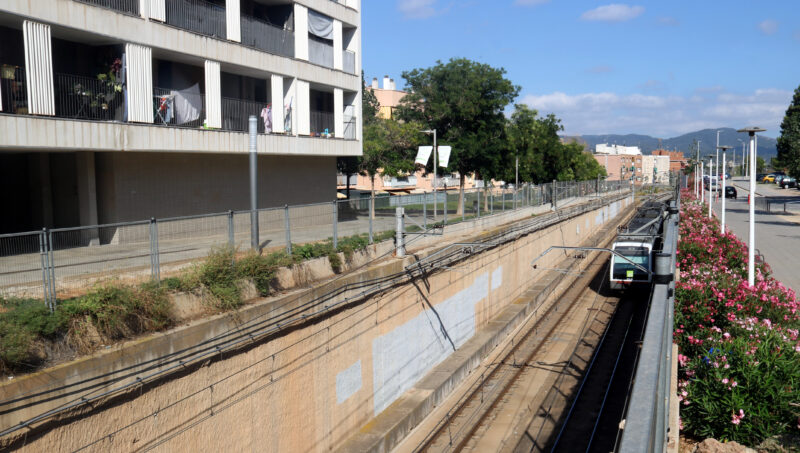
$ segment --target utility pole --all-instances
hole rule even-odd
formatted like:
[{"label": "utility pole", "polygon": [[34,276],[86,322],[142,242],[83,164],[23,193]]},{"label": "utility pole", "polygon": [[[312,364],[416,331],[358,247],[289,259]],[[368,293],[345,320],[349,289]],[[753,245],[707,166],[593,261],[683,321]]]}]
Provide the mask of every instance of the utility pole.
[{"label": "utility pole", "polygon": [[258,251],[259,247],[259,232],[257,204],[257,120],[255,115],[249,115],[249,165],[250,187],[250,209],[251,223],[251,249]]}]

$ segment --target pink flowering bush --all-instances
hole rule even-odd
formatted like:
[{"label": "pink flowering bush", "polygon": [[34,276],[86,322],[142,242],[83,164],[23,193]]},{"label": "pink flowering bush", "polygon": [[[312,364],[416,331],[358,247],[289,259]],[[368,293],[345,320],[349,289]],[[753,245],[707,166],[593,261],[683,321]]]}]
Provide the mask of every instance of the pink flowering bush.
[{"label": "pink flowering bush", "polygon": [[730,232],[721,235],[716,217],[710,220],[700,204],[684,190],[678,250],[678,263],[680,278],[676,285],[675,325],[674,338],[679,347],[679,384],[678,397],[681,402],[681,421],[686,432],[699,438],[711,437],[754,445],[771,436],[800,429],[800,340],[797,335],[800,331],[800,306],[794,292],[770,276],[771,270],[766,263],[756,262],[755,286],[749,287],[747,280],[747,246]]}]

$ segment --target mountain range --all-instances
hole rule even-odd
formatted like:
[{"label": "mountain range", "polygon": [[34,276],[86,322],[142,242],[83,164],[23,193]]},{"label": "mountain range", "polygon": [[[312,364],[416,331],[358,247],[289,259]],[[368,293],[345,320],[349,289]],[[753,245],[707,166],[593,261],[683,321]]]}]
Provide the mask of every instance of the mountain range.
[{"label": "mountain range", "polygon": [[[631,146],[637,146],[641,149],[643,154],[649,154],[653,151],[659,149],[683,151],[685,156],[694,156],[696,152],[696,141],[700,141],[700,155],[704,156],[714,153],[716,142],[716,132],[720,130],[720,146],[726,145],[734,147],[737,152],[737,161],[741,160],[742,150],[742,141],[748,142],[747,134],[737,132],[732,128],[722,128],[718,129],[706,129],[688,133],[677,137],[662,139],[646,135],[631,134],[623,135],[586,135],[574,137],[570,137],[586,144],[594,152],[595,145],[604,143]],[[776,139],[758,135],[758,155],[768,161],[777,155]],[[687,152],[691,150],[691,155]]]}]

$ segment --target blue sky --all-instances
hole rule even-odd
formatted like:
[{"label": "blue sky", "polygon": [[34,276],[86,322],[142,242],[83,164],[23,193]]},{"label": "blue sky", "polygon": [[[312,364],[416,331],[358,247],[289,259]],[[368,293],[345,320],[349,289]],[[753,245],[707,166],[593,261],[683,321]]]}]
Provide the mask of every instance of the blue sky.
[{"label": "blue sky", "polygon": [[794,0],[739,1],[684,0],[614,3],[573,0],[362,0],[363,66],[367,80],[389,74],[402,87],[402,71],[427,66],[452,57],[464,57],[506,69],[508,78],[521,87],[520,101],[544,113],[554,113],[563,120],[566,134],[641,133],[665,138],[704,128],[737,127],[754,124],[768,129],[767,136],[778,136],[780,122],[796,87],[800,86],[800,2]]}]

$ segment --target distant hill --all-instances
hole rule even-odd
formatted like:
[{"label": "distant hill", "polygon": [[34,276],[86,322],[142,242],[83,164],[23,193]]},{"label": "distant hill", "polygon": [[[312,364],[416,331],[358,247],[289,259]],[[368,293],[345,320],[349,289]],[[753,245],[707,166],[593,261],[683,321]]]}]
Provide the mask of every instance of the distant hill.
[{"label": "distant hill", "polygon": [[[738,151],[737,156],[741,156],[742,144],[737,139],[747,142],[747,135],[730,128],[720,128],[722,129],[707,129],[689,133],[676,137],[664,139],[655,138],[650,136],[633,134],[623,135],[585,135],[571,138],[584,142],[593,151],[596,144],[604,143],[631,146],[639,146],[644,154],[649,154],[660,147],[664,149],[682,151],[687,155],[687,151],[693,147],[694,140],[700,140],[700,152],[701,156],[713,153],[716,145],[716,131],[720,130],[720,145],[732,146]],[[776,139],[764,136],[758,136],[758,155],[768,161],[777,154],[776,145]],[[693,156],[696,149],[692,149]]]}]

